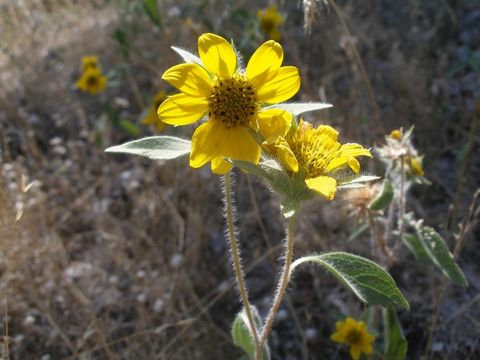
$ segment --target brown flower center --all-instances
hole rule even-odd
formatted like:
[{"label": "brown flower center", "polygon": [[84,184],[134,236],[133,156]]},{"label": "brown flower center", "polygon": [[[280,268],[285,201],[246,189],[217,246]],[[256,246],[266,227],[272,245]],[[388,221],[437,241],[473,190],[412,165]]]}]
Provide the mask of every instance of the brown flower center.
[{"label": "brown flower center", "polygon": [[346,336],[346,341],[350,344],[357,344],[361,342],[362,334],[361,332],[356,329],[351,329]]},{"label": "brown flower center", "polygon": [[259,108],[254,90],[244,75],[238,74],[231,78],[219,78],[213,88],[213,94],[208,98],[209,108],[209,115],[216,119],[220,120],[226,128],[231,128],[239,126],[248,126],[252,123],[256,116]]}]

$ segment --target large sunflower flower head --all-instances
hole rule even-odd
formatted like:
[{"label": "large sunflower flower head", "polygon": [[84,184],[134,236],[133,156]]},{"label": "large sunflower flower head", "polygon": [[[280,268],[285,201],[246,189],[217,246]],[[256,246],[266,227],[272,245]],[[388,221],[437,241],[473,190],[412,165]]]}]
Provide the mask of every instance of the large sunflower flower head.
[{"label": "large sunflower flower head", "polygon": [[264,148],[278,159],[287,172],[301,177],[308,188],[321,195],[328,200],[334,200],[337,190],[337,186],[345,176],[345,170],[350,169],[354,174],[358,174],[360,170],[360,164],[356,157],[363,156],[371,156],[370,151],[355,143],[342,144],[338,142],[338,131],[328,125],[321,125],[316,128],[301,118],[299,124],[293,127],[285,137],[278,137],[273,143],[264,142]]},{"label": "large sunflower flower head", "polygon": [[350,346],[350,355],[353,360],[359,360],[361,353],[370,354],[373,350],[372,345],[375,339],[375,336],[369,333],[365,323],[362,321],[357,321],[351,317],[347,317],[344,321],[338,321],[336,324],[336,332],[331,335],[331,340],[340,343],[346,344]]},{"label": "large sunflower flower head", "polygon": [[222,174],[228,172],[232,166],[223,159],[241,160],[258,164],[261,148],[250,132],[258,132],[264,137],[283,135],[288,129],[292,118],[288,112],[278,109],[266,109],[265,106],[285,101],[296,94],[300,86],[300,76],[297,68],[293,66],[281,66],[283,61],[283,50],[280,44],[272,40],[265,42],[254,52],[245,69],[241,68],[238,56],[232,45],[222,37],[208,32],[200,36],[198,40],[199,59],[193,62],[176,65],[165,71],[162,78],[181,92],[170,97],[158,108],[159,120],[172,125],[187,125],[202,119],[207,119],[195,131],[192,137],[192,147],[190,155],[190,166],[197,169],[210,161],[213,173]]},{"label": "large sunflower flower head", "polygon": [[77,81],[75,86],[82,91],[90,94],[95,95],[102,91],[106,88],[107,84],[107,77],[102,74],[101,70],[97,67],[89,67],[85,69],[85,70]]}]

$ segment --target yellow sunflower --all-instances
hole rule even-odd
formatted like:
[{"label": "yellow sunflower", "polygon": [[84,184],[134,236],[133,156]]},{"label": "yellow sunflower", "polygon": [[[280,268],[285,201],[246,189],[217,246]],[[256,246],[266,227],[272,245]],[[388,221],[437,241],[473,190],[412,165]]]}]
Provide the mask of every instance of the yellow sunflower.
[{"label": "yellow sunflower", "polygon": [[345,174],[340,171],[349,168],[357,175],[360,170],[360,165],[356,157],[361,156],[371,156],[370,151],[355,143],[340,144],[337,140],[339,132],[327,125],[321,125],[316,128],[301,119],[297,127],[292,128],[290,132],[284,137],[279,137],[273,142],[264,141],[264,148],[275,157],[279,159],[283,166],[288,172],[298,174],[304,178],[307,187],[323,196],[327,200],[334,199],[337,189],[337,178]]},{"label": "yellow sunflower", "polygon": [[344,321],[340,321],[336,322],[336,332],[331,335],[331,340],[340,343],[346,344],[350,346],[350,354],[352,359],[357,360],[360,358],[361,353],[370,354],[373,350],[372,345],[375,339],[375,336],[369,333],[363,320],[358,322],[351,317],[347,317]]},{"label": "yellow sunflower", "polygon": [[141,122],[146,125],[151,125],[155,126],[156,130],[159,132],[163,131],[165,127],[165,123],[159,119],[157,114],[157,110],[163,101],[167,99],[167,95],[165,91],[158,91],[154,97],[146,114],[143,118]]},{"label": "yellow sunflower", "polygon": [[90,56],[83,56],[81,60],[82,62],[82,71],[84,71],[88,69],[89,68],[100,68],[98,58],[96,55],[92,55]]},{"label": "yellow sunflower", "polygon": [[276,4],[264,9],[258,10],[257,14],[257,18],[259,22],[260,29],[271,39],[277,41],[281,40],[281,34],[279,30],[279,26],[283,24],[285,20],[278,10]]},{"label": "yellow sunflower", "polygon": [[77,80],[76,85],[77,88],[84,92],[86,92],[92,95],[95,95],[105,89],[107,85],[107,77],[103,75],[100,69],[96,67],[89,67],[82,73],[81,77]]},{"label": "yellow sunflower", "polygon": [[187,125],[206,117],[207,121],[200,125],[195,131],[192,138],[192,148],[190,156],[190,166],[197,169],[210,161],[213,173],[222,174],[228,172],[232,167],[223,158],[248,161],[256,164],[259,160],[261,148],[249,132],[262,128],[270,130],[267,136],[278,135],[287,131],[291,121],[291,114],[279,109],[263,109],[265,105],[278,103],[287,100],[296,94],[300,86],[300,76],[297,68],[293,66],[281,66],[283,59],[283,50],[280,44],[272,40],[265,42],[254,52],[245,69],[240,68],[236,50],[224,38],[207,32],[198,38],[198,50],[201,61],[197,63],[187,63],[176,65],[165,71],[162,77],[181,92],[166,99],[158,109],[159,120],[172,125]]}]

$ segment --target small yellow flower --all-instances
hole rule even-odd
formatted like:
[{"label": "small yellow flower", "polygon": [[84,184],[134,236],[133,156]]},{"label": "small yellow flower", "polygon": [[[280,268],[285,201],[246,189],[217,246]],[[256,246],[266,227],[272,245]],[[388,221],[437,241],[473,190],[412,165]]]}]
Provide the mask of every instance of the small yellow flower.
[{"label": "small yellow flower", "polygon": [[83,72],[90,68],[100,68],[98,58],[96,55],[91,55],[93,56],[83,56],[81,60],[82,60],[82,70]]},{"label": "small yellow flower", "polygon": [[96,67],[89,67],[82,73],[81,77],[77,80],[76,85],[77,88],[84,92],[86,92],[92,95],[95,95],[105,89],[107,84],[107,77],[102,74],[100,69]]},{"label": "small yellow flower", "polygon": [[395,129],[391,131],[390,136],[392,138],[399,141],[402,139],[403,135],[403,129],[401,128],[399,129]]},{"label": "small yellow flower", "polygon": [[297,68],[293,66],[281,66],[283,59],[283,50],[280,44],[271,40],[266,42],[255,51],[244,70],[240,68],[236,52],[230,43],[222,37],[207,32],[198,38],[198,47],[201,64],[187,63],[176,65],[165,71],[162,78],[178,89],[181,93],[169,97],[159,106],[158,115],[160,120],[170,125],[187,125],[206,117],[207,121],[200,125],[195,131],[192,137],[192,149],[190,155],[190,166],[197,169],[210,161],[213,173],[224,174],[232,168],[223,158],[248,161],[257,164],[260,157],[260,147],[251,135],[249,131],[258,131],[260,126],[268,128],[266,124],[274,126],[268,130],[278,136],[287,131],[291,122],[291,114],[279,109],[263,109],[265,105],[278,103],[287,100],[296,94],[300,86],[300,76]]},{"label": "small yellow flower", "polygon": [[277,41],[281,40],[281,34],[278,28],[285,22],[284,18],[279,12],[276,5],[272,5],[264,9],[258,10],[257,17],[259,22],[260,28],[270,39]]},{"label": "small yellow flower", "polygon": [[300,174],[305,180],[307,187],[323,196],[326,200],[334,200],[337,189],[337,178],[342,169],[349,168],[357,175],[360,170],[360,165],[356,157],[361,156],[371,156],[370,151],[355,143],[340,144],[337,140],[338,131],[327,125],[321,125],[316,128],[301,119],[296,129],[292,129],[285,137],[279,137],[272,143],[267,140],[264,144],[264,148],[280,161],[287,171]]},{"label": "small yellow flower", "polygon": [[336,322],[336,332],[331,335],[331,340],[340,343],[346,344],[350,346],[350,354],[352,359],[357,360],[360,358],[361,353],[369,354],[373,352],[372,345],[375,339],[375,336],[369,333],[363,320],[358,322],[351,317],[347,317],[344,321],[340,321]]},{"label": "small yellow flower", "polygon": [[157,110],[162,103],[167,99],[167,95],[165,91],[159,91],[154,97],[152,101],[146,114],[142,120],[142,124],[155,126],[156,130],[161,133],[165,127],[165,123],[159,119],[157,114]]},{"label": "small yellow flower", "polygon": [[421,158],[417,157],[412,157],[410,161],[410,167],[411,171],[414,176],[424,176],[424,172],[421,160]]}]

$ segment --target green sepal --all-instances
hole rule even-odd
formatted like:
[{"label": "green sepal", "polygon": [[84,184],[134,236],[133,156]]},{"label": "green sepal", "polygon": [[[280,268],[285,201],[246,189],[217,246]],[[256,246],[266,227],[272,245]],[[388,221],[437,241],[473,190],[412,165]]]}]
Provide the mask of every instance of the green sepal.
[{"label": "green sepal", "polygon": [[372,261],[359,256],[343,252],[333,252],[324,254],[308,256],[297,259],[291,266],[290,275],[301,263],[312,262],[318,264],[330,272],[350,290],[362,301],[370,305],[378,305],[385,307],[393,304],[397,304],[409,310],[409,304],[398,288],[393,278],[381,267]]},{"label": "green sepal", "polygon": [[170,136],[152,136],[132,141],[119,145],[110,147],[105,150],[105,152],[131,154],[146,157],[155,160],[169,160],[183,157],[189,154],[191,149],[191,142],[188,140]]},{"label": "green sepal", "polygon": [[371,202],[369,206],[370,210],[377,211],[383,210],[389,206],[394,197],[394,191],[393,186],[390,180],[386,179],[385,178],[380,194]]}]

